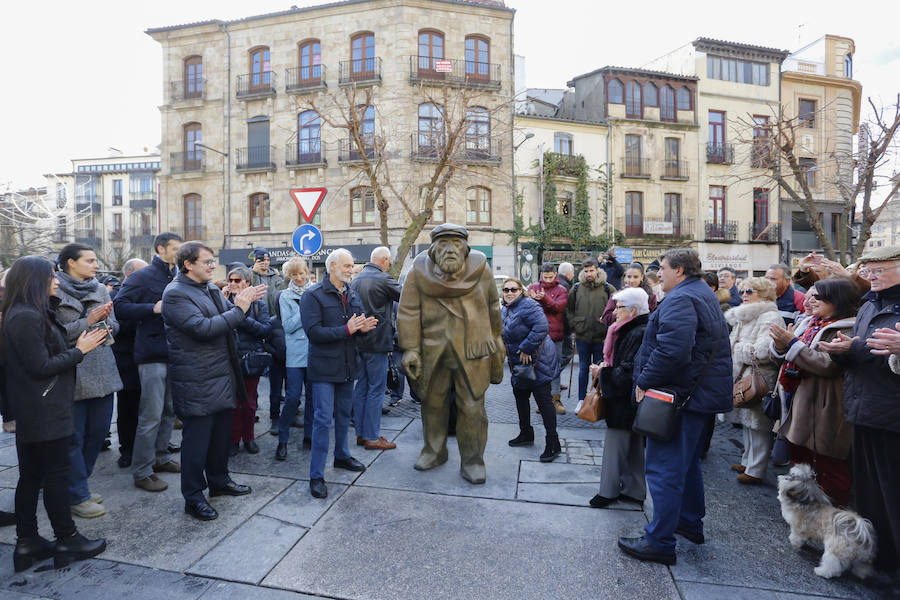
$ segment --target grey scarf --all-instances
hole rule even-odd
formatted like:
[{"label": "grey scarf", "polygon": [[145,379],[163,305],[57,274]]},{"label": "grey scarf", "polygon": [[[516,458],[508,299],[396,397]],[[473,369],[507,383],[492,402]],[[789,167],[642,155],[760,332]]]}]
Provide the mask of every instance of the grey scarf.
[{"label": "grey scarf", "polygon": [[312,285],[310,280],[307,280],[303,286],[298,286],[293,280],[289,280],[289,289],[293,292],[299,297],[302,297],[303,293]]},{"label": "grey scarf", "polygon": [[99,284],[96,278],[92,278],[85,280],[76,279],[72,277],[64,271],[57,272],[57,277],[60,286],[66,293],[79,300],[83,299],[88,295],[94,292]]}]

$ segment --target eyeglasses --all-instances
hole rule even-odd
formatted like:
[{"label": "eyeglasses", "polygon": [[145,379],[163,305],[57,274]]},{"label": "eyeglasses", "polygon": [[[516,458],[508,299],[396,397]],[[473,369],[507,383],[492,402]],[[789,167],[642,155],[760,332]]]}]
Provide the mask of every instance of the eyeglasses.
[{"label": "eyeglasses", "polygon": [[741,295],[751,295],[755,293],[755,290],[754,290],[750,288],[746,288],[744,289],[739,291],[740,296]]},{"label": "eyeglasses", "polygon": [[502,288],[503,293],[512,293],[519,292],[521,288],[516,287],[514,288]]},{"label": "eyeglasses", "polygon": [[230,278],[229,277],[228,282],[233,283],[240,283],[244,280],[243,279],[237,278]]}]

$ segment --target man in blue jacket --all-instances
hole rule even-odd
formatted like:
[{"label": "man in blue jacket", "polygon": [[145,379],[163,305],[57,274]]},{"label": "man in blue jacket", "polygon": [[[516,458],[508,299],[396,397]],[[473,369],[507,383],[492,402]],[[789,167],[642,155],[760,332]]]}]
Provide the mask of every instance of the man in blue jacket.
[{"label": "man in blue jacket", "polygon": [[653,501],[653,519],[646,527],[643,537],[619,539],[618,546],[626,553],[640,560],[658,562],[669,565],[675,564],[675,532],[696,544],[704,543],[702,519],[705,515],[704,490],[700,462],[704,428],[709,414],[729,411],[732,407],[732,367],[728,331],[718,300],[710,287],[701,280],[702,266],[696,250],[685,248],[668,250],[661,258],[659,273],[665,298],[651,316],[635,361],[635,401],[642,402],[646,389],[665,388],[676,393],[677,398],[687,398],[687,402],[680,412],[678,429],[672,441],[663,442],[648,438],[646,453],[646,478]]},{"label": "man in blue jacket", "polygon": [[332,252],[326,260],[327,277],[304,293],[301,300],[301,320],[309,341],[307,378],[311,383],[315,410],[313,423],[310,468],[310,492],[316,498],[327,498],[327,488],[324,481],[324,471],[329,445],[329,435],[333,419],[335,432],[334,467],[358,472],[365,471],[365,466],[350,455],[347,439],[353,391],[353,383],[356,373],[356,335],[368,332],[377,327],[377,318],[365,316],[358,296],[349,286],[354,263],[349,250],[341,248]]},{"label": "man in blue jacket", "polygon": [[135,486],[148,492],[159,492],[167,489],[168,485],[154,474],[158,472],[180,472],[180,465],[169,458],[167,451],[175,418],[171,394],[168,383],[168,352],[162,315],[162,293],[175,276],[175,256],[183,240],[177,234],[165,232],[156,236],[154,243],[156,255],[149,266],[127,277],[114,302],[115,314],[125,319],[137,322],[133,357],[138,369],[141,391],[137,425],[132,455],[132,473]]}]

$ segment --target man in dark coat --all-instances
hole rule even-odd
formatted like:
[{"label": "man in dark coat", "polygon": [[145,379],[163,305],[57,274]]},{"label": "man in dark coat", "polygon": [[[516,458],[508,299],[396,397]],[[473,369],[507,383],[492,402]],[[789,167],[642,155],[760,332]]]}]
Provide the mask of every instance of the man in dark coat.
[{"label": "man in dark coat", "polygon": [[159,492],[168,488],[167,484],[156,476],[154,472],[180,472],[180,465],[169,457],[168,449],[175,418],[168,378],[168,352],[162,315],[162,294],[175,275],[175,257],[183,239],[175,233],[160,233],[154,240],[156,255],[149,266],[128,276],[114,301],[114,309],[117,316],[137,323],[134,342],[134,360],[139,373],[141,394],[132,458],[132,474],[135,486],[146,491]]},{"label": "man in dark coat", "polygon": [[357,472],[365,471],[365,466],[350,455],[347,439],[354,379],[357,372],[357,334],[364,334],[374,329],[378,321],[373,317],[366,317],[358,296],[349,286],[354,265],[352,253],[340,247],[326,258],[327,277],[304,293],[301,300],[301,320],[309,341],[309,349],[306,378],[311,382],[315,411],[313,423],[310,465],[310,493],[317,498],[327,497],[327,488],[324,481],[324,469],[329,447],[329,436],[333,419],[335,432],[334,467]]},{"label": "man in dark coat", "polygon": [[394,328],[392,314],[392,304],[400,299],[400,285],[388,272],[392,263],[390,249],[384,246],[373,249],[369,261],[352,281],[350,287],[360,298],[365,314],[377,318],[378,324],[375,329],[357,342],[360,365],[353,395],[353,413],[358,445],[362,444],[368,450],[387,450],[396,448],[396,444],[380,436],[380,424],[388,372],[388,355],[393,349]]},{"label": "man in dark coat", "polygon": [[610,248],[606,254],[600,256],[601,265],[606,275],[606,281],[611,285],[617,289],[621,289],[622,285],[622,278],[625,272],[625,268],[617,261],[614,248]]},{"label": "man in dark coat", "polygon": [[227,454],[236,396],[244,397],[244,388],[233,333],[235,329],[245,318],[251,304],[265,296],[266,286],[248,287],[234,297],[234,304],[225,299],[218,288],[210,283],[216,264],[212,250],[199,242],[189,242],[182,245],[175,257],[179,273],[164,291],[162,311],[168,348],[169,379],[175,412],[183,422],[181,487],[185,502],[185,512],[200,520],[213,520],[219,515],[205,498],[203,492],[208,482],[211,497],[222,495],[238,496],[251,493],[250,487],[234,483],[228,475]]},{"label": "man in dark coat", "polygon": [[736,283],[736,273],[734,269],[730,267],[724,267],[717,272],[720,289],[725,289],[729,291],[730,297],[727,304],[733,307],[740,305],[742,302]]},{"label": "man in dark coat", "polygon": [[732,407],[732,363],[727,326],[714,291],[700,278],[703,269],[695,249],[680,248],[667,251],[661,258],[660,278],[666,297],[650,318],[634,367],[635,401],[642,402],[646,389],[665,388],[674,391],[677,399],[689,398],[680,415],[677,431],[673,439],[667,442],[647,438],[646,461],[646,479],[653,502],[653,519],[646,527],[643,537],[619,539],[619,549],[636,558],[670,565],[675,563],[675,532],[695,543],[703,543],[704,491],[700,462],[705,424],[709,414],[729,411]]}]

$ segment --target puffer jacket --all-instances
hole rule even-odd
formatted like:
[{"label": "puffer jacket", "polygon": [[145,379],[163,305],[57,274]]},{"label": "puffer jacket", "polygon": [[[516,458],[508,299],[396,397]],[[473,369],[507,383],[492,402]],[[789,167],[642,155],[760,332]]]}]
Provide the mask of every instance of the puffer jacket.
[{"label": "puffer jacket", "polygon": [[362,270],[351,282],[350,288],[357,293],[363,306],[366,316],[374,316],[378,321],[374,330],[358,340],[357,345],[358,352],[375,353],[386,353],[392,351],[394,334],[391,313],[394,302],[399,301],[401,289],[400,285],[394,277],[382,271],[378,265],[371,263],[367,263]]},{"label": "puffer jacket", "polygon": [[534,363],[536,377],[534,381],[519,378],[513,373],[511,377],[512,387],[518,389],[532,389],[549,382],[558,375],[560,367],[555,345],[548,334],[548,324],[540,303],[521,294],[517,299],[501,308],[502,327],[502,338],[505,345],[511,373],[514,367],[520,364],[519,352],[530,355]]},{"label": "puffer jacket", "polygon": [[327,275],[322,282],[315,284],[303,294],[301,301],[301,320],[309,341],[309,352],[307,366],[307,379],[314,382],[350,383],[356,379],[357,350],[356,345],[358,337],[368,334],[357,331],[351,335],[348,330],[347,323],[352,314],[362,314],[364,310],[357,294],[347,286],[346,305],[341,295]]},{"label": "puffer jacket", "polygon": [[604,339],[608,328],[602,319],[604,311],[609,299],[615,292],[615,288],[607,283],[605,274],[601,269],[596,280],[591,282],[585,281],[582,275],[581,281],[573,286],[568,296],[566,314],[570,325],[578,340],[591,343],[601,343]]},{"label": "puffer jacket", "polygon": [[[111,346],[102,345],[86,355],[76,368],[75,401],[104,397],[124,388]],[[82,332],[88,329],[87,316],[94,309],[111,301],[106,286],[95,281],[96,285],[95,289],[80,300],[66,292],[61,284],[56,295],[60,301],[57,311],[57,318],[66,328],[68,340],[73,345]],[[115,337],[120,329],[113,310],[105,321]]]},{"label": "puffer jacket", "polygon": [[308,354],[308,339],[303,326],[300,307],[302,297],[289,288],[280,293],[279,303],[286,344],[286,368],[307,368]]},{"label": "puffer jacket", "polygon": [[[784,319],[779,315],[776,303],[768,301],[750,303],[744,303],[729,310],[725,315],[725,319],[732,327],[730,338],[733,362],[732,375],[734,383],[750,372],[750,367],[755,356],[760,371],[767,382],[770,389],[774,389],[778,372],[778,365],[768,351],[771,340],[769,325],[776,324],[784,327]],[[730,417],[731,421],[752,429],[770,431],[775,423],[763,413],[761,403],[751,408],[736,409]]]},{"label": "puffer jacket", "polygon": [[543,292],[544,296],[537,301],[540,305],[547,319],[549,327],[549,335],[554,342],[562,341],[564,336],[564,316],[568,302],[568,290],[557,279],[549,283],[542,280],[527,287],[529,292]]},{"label": "puffer jacket", "polygon": [[600,370],[600,382],[603,397],[606,403],[606,425],[611,428],[630,430],[636,413],[636,405],[633,401],[634,382],[633,377],[635,359],[649,321],[649,315],[639,315],[622,326],[617,335],[614,348],[613,364]]},{"label": "puffer jacket", "polygon": [[235,407],[235,397],[246,401],[244,386],[236,383],[243,380],[232,332],[245,318],[245,313],[225,299],[218,288],[207,282],[196,282],[180,272],[164,291],[162,311],[168,347],[168,373],[175,412],[180,417],[208,416]]}]

